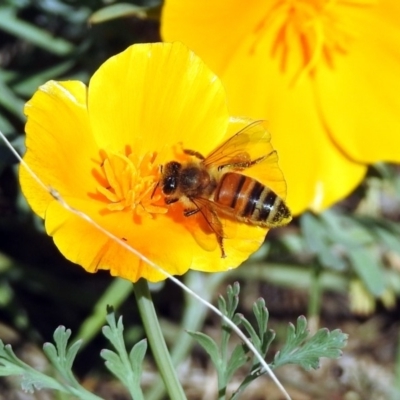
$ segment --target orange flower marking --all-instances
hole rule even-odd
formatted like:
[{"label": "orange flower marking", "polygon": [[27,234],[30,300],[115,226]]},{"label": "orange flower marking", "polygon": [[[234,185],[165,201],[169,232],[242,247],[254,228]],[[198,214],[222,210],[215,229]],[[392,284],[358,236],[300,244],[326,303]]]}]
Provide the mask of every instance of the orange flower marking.
[{"label": "orange flower marking", "polygon": [[357,36],[354,26],[343,15],[346,7],[366,7],[375,4],[377,0],[287,0],[282,2],[278,2],[270,9],[265,17],[254,29],[255,41],[254,45],[250,50],[251,54],[255,51],[258,43],[265,35],[265,31],[276,24],[276,39],[272,44],[271,55],[280,59],[280,64],[282,71],[286,71],[289,64],[294,62],[290,57],[290,53],[294,46],[298,47],[301,54],[300,64],[292,82],[294,84],[306,74],[312,74],[320,62],[324,62],[333,69],[335,56],[347,54],[352,42]]},{"label": "orange flower marking", "polygon": [[138,216],[142,216],[146,214],[151,217],[153,213],[167,213],[167,206],[160,206],[156,204],[160,199],[161,195],[152,196],[159,178],[159,168],[155,161],[156,157],[156,153],[146,153],[140,162],[138,156],[132,153],[127,156],[119,153],[110,152],[104,159],[102,163],[102,168],[107,184],[106,186],[99,185],[97,189],[109,202],[107,208],[111,211],[121,211],[127,208],[131,210]]}]

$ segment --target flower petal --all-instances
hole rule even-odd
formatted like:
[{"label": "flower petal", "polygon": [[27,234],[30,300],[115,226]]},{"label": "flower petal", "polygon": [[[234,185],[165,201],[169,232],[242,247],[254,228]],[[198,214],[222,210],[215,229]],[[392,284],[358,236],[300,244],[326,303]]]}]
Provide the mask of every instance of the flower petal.
[{"label": "flower petal", "polygon": [[165,0],[162,15],[161,33],[164,40],[169,41],[181,40],[191,48],[196,54],[206,58],[207,65],[215,72],[222,73],[229,62],[231,57],[236,51],[238,43],[242,41],[243,37],[249,34],[249,27],[254,27],[261,18],[271,7],[270,1],[256,0],[248,0],[245,5],[242,0],[220,0],[216,1],[210,0],[187,2],[180,0]]},{"label": "flower petal", "polygon": [[119,152],[129,143],[136,153],[143,154],[149,151],[160,153],[159,162],[169,161],[173,155],[172,148],[179,142],[190,143],[190,147],[205,154],[219,142],[227,127],[229,117],[226,104],[225,93],[220,82],[201,60],[180,43],[168,44],[152,44],[134,45],[122,53],[107,60],[92,77],[89,87],[89,110],[92,129],[99,147]]},{"label": "flower petal", "polygon": [[237,50],[222,78],[227,90],[231,113],[245,115],[255,119],[268,119],[273,144],[279,155],[279,163],[285,177],[288,188],[287,203],[295,215],[309,208],[317,212],[322,210],[348,195],[362,179],[366,171],[366,167],[347,158],[330,139],[319,115],[312,82],[305,80],[291,86],[286,75],[282,73],[276,62],[264,56],[269,41],[265,41],[266,49],[261,46],[250,57],[251,38],[236,49]]},{"label": "flower petal", "polygon": [[[225,240],[225,247],[228,257],[223,260],[214,233],[208,238],[215,244],[212,249],[206,250],[201,247],[187,229],[187,218],[180,214],[180,219],[173,221],[164,215],[160,215],[156,218],[147,220],[139,226],[134,223],[130,214],[110,213],[106,214],[100,205],[87,200],[81,201],[74,198],[74,206],[99,223],[105,229],[117,236],[152,261],[174,275],[180,275],[186,272],[189,268],[209,272],[224,271],[238,266],[263,243],[266,229],[239,223],[235,238]],[[89,272],[95,272],[99,269],[108,269],[113,276],[118,276],[135,282],[141,277],[153,282],[165,279],[164,275],[147,264],[85,220],[64,209],[61,205],[54,201],[47,207],[46,218],[46,231],[52,236],[58,248],[69,260],[82,266]],[[71,199],[65,198],[68,203]],[[195,218],[192,224],[196,224]]]},{"label": "flower petal", "polygon": [[348,156],[357,161],[367,163],[373,163],[379,161],[400,162],[400,120],[399,116],[400,104],[400,27],[399,22],[400,2],[391,0],[385,0],[362,12],[354,10],[353,23],[357,28],[358,34],[348,54],[336,58],[334,70],[325,68],[318,71],[316,89],[320,100],[321,110],[333,139]]},{"label": "flower petal", "polygon": [[[77,197],[91,190],[95,190],[95,183],[90,172],[93,166],[90,158],[96,154],[96,145],[91,135],[86,108],[86,88],[83,83],[76,81],[61,82],[49,81],[40,88],[26,105],[25,112],[28,118],[26,126],[27,135],[26,140],[27,151],[24,157],[25,161],[44,183],[55,189],[63,196],[73,194]],[[23,192],[35,212],[43,218],[48,204],[54,199],[42,189],[23,167],[20,170],[20,180]],[[74,162],[70,162],[73,157]]]},{"label": "flower petal", "polygon": [[[57,246],[64,255],[71,261],[81,265],[89,272],[95,272],[99,269],[108,269],[113,276],[119,276],[135,282],[141,277],[153,281],[164,280],[165,276],[147,264],[85,220],[64,209],[54,201],[49,207],[46,214],[46,231],[53,236]],[[75,207],[99,223],[102,227],[123,240],[152,261],[164,268],[171,274],[183,274],[190,266],[190,253],[186,251],[177,251],[177,244],[185,245],[180,231],[176,236],[168,223],[164,227],[158,220],[155,227],[147,222],[139,227],[133,222],[130,214],[112,213],[98,217],[103,211],[91,201],[75,201]],[[176,246],[169,246],[175,240]]]}]

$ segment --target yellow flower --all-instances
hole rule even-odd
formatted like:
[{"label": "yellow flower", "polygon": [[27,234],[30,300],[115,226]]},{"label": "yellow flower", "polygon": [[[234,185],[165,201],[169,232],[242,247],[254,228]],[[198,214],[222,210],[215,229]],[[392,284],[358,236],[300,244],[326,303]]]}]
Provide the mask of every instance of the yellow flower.
[{"label": "yellow flower", "polygon": [[396,0],[250,0],[245,3],[239,0],[208,0],[198,1],[166,0],[162,20],[162,36],[167,41],[178,40],[183,42],[199,55],[221,79],[227,92],[229,108],[232,113],[258,119],[267,119],[273,136],[273,143],[280,156],[280,163],[288,185],[288,203],[295,215],[309,208],[318,212],[346,196],[362,180],[368,164],[380,161],[400,162],[400,3]]},{"label": "yellow flower", "polygon": [[[160,178],[160,166],[183,155],[182,148],[189,148],[206,155],[250,122],[246,119],[229,117],[225,94],[219,80],[198,57],[183,45],[158,43],[131,46],[125,51],[107,60],[92,77],[87,87],[79,81],[49,82],[40,87],[26,106],[27,123],[26,152],[24,159],[43,182],[59,192],[62,198],[71,206],[83,212],[108,231],[120,238],[171,274],[183,274],[189,269],[213,272],[235,268],[260,246],[264,239],[267,229],[242,223],[233,224],[232,236],[224,240],[227,258],[222,258],[215,234],[204,226],[200,213],[190,217],[184,217],[181,202],[167,205],[157,184]],[[46,230],[65,257],[92,272],[102,269],[110,270],[110,274],[135,281],[142,277],[152,282],[166,278],[84,220],[66,210],[34,181],[25,169],[20,168],[20,180],[23,192],[34,211],[45,220]],[[285,196],[286,186],[276,160],[268,170],[254,168],[254,177],[269,185],[281,197]],[[265,155],[272,151],[271,144],[265,143]]]}]

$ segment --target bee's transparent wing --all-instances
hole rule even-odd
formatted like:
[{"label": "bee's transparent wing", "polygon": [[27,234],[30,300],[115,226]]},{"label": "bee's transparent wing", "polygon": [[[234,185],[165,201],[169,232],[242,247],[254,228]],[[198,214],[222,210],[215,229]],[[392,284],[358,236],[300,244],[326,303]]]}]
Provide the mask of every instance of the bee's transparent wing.
[{"label": "bee's transparent wing", "polygon": [[219,146],[206,157],[203,164],[208,167],[223,167],[227,165],[232,165],[239,164],[242,162],[259,160],[262,161],[268,158],[268,155],[273,153],[274,151],[270,142],[271,136],[265,126],[265,121],[255,121],[245,127]]}]

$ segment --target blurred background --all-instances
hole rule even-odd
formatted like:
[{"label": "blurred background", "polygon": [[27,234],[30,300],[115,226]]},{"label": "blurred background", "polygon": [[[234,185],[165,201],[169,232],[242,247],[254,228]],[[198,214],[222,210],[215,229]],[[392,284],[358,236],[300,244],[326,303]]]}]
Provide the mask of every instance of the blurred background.
[{"label": "blurred background", "polygon": [[[229,273],[210,276],[191,272],[181,279],[215,304],[217,295],[225,292],[225,286],[239,280],[241,287],[240,313],[250,315],[253,302],[260,296],[265,298],[270,314],[269,326],[277,332],[278,340],[285,335],[287,324],[306,314],[312,331],[320,327],[339,328],[350,335],[343,357],[336,361],[322,362],[320,370],[307,373],[296,368],[285,367],[278,375],[294,399],[390,399],[400,382],[399,323],[400,261],[400,170],[398,166],[381,163],[370,167],[367,176],[350,196],[319,215],[307,212],[298,217],[287,227],[270,231],[264,245],[245,265]],[[144,336],[129,283],[112,278],[104,270],[92,275],[65,260],[44,231],[42,220],[33,215],[20,192],[17,176],[18,162],[4,144],[0,141],[0,339],[11,344],[19,356],[37,368],[47,368],[47,362],[41,351],[42,342],[51,340],[56,326],[63,325],[72,330],[74,337],[85,337],[85,346],[75,362],[75,372],[86,386],[106,399],[126,399],[128,395],[106,370],[99,356],[99,351],[107,345],[99,330],[104,321],[106,304],[113,304],[118,314],[124,315],[127,344],[132,345]],[[162,4],[156,1],[135,1],[136,10],[122,11],[112,18],[94,13],[115,2],[95,0],[1,0],[0,5],[0,129],[20,154],[24,153],[24,104],[42,84],[49,80],[80,80],[86,82],[103,61],[134,43],[160,41],[159,25]],[[201,305],[189,300],[171,281],[152,287],[155,304],[162,322],[167,342],[173,347],[177,336],[190,327],[218,336],[219,318],[204,312]],[[204,388],[214,382],[213,370],[205,354],[198,347],[188,348],[182,355],[181,378],[190,399],[211,398]],[[50,393],[22,394],[16,381],[0,377],[0,399],[49,399],[57,397]],[[253,384],[247,395],[249,399],[280,399],[272,385],[261,379]],[[149,350],[143,380],[145,387],[153,388],[152,399],[162,398],[162,391],[154,392],[156,370]]]}]

